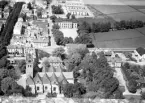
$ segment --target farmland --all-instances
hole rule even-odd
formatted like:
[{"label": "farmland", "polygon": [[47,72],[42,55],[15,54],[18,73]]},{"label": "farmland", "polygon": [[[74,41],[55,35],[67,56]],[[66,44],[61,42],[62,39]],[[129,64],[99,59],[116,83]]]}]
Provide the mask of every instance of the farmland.
[{"label": "farmland", "polygon": [[118,31],[115,31],[103,33],[89,34],[92,36],[94,45],[97,47],[102,48],[135,48],[140,46],[145,47],[145,36],[143,34],[136,30],[122,30]]},{"label": "farmland", "polygon": [[111,14],[107,15],[111,17],[113,18],[113,19],[117,21],[126,20],[138,20],[145,21],[145,14],[142,13],[137,11],[138,12],[131,12],[123,13]]},{"label": "farmland", "polygon": [[103,13],[104,14],[112,14],[116,13],[129,12],[136,11],[136,10],[126,5],[92,5],[92,7],[93,7],[97,10]]}]

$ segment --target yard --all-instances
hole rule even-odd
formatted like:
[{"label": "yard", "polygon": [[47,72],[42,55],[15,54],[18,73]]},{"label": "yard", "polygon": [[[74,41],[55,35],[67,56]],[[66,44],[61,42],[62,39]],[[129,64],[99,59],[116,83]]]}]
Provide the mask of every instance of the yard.
[{"label": "yard", "polygon": [[72,37],[73,39],[73,40],[78,36],[77,31],[76,29],[60,29],[60,31],[62,31],[64,35],[64,37]]}]

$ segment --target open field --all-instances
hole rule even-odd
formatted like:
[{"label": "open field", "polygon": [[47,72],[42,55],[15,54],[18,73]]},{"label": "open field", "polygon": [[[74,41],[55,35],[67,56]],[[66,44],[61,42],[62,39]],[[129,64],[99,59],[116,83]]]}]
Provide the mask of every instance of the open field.
[{"label": "open field", "polygon": [[137,11],[138,12],[131,12],[123,13],[111,14],[107,15],[111,17],[113,18],[113,19],[117,21],[124,20],[138,20],[145,21],[145,14],[142,13]]},{"label": "open field", "polygon": [[136,30],[143,34],[145,37],[145,27],[141,28],[136,28]]},{"label": "open field", "polygon": [[94,34],[96,38],[96,39],[98,42],[101,41],[108,41],[112,40],[110,41],[114,40],[123,39],[132,38],[143,37],[144,35],[137,31],[133,29],[131,30],[123,30],[113,31],[101,33],[98,33]]},{"label": "open field", "polygon": [[103,4],[108,5],[119,5],[123,4],[130,5],[145,5],[145,0],[83,0],[85,4],[100,4],[98,5],[102,4],[105,5]]},{"label": "open field", "polygon": [[92,5],[93,8],[103,13],[104,14],[111,14],[118,13],[127,12],[138,11],[126,5]]},{"label": "open field", "polygon": [[122,30],[118,31],[115,31],[103,33],[97,33],[93,35],[94,34],[89,34],[92,35],[94,45],[97,47],[102,48],[132,48],[141,47],[139,46],[145,47],[145,36],[141,33],[136,30]]},{"label": "open field", "polygon": [[107,41],[103,42],[105,41],[101,42],[97,42],[97,47],[102,48],[134,48],[141,47],[145,47],[145,37],[138,37],[140,38],[128,39],[117,40],[111,41]]},{"label": "open field", "polygon": [[64,35],[64,37],[72,37],[73,39],[73,40],[78,36],[77,31],[76,29],[60,29],[60,31],[62,31]]}]

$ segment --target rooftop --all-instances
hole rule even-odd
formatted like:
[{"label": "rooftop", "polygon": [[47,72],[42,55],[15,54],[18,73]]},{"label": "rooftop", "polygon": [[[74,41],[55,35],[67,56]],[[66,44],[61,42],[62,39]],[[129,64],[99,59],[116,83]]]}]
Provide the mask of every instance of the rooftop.
[{"label": "rooftop", "polygon": [[58,18],[54,21],[57,22],[71,22],[76,23],[79,22],[75,19],[68,19]]}]

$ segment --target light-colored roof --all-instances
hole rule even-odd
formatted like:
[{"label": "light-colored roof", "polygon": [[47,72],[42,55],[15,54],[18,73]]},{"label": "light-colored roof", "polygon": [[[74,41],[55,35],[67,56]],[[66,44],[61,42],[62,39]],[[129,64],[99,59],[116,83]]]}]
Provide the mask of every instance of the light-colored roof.
[{"label": "light-colored roof", "polygon": [[50,84],[51,83],[50,79],[47,75],[46,73],[45,73],[42,78],[43,85],[44,84],[48,84],[49,83]]},{"label": "light-colored roof", "polygon": [[29,77],[26,79],[26,85],[34,85],[34,82],[32,77],[31,76],[27,76]]},{"label": "light-colored roof", "polygon": [[57,77],[53,71],[51,78],[50,76],[51,85],[52,84],[59,84],[58,78]]},{"label": "light-colored roof", "polygon": [[[73,79],[74,77],[73,76],[73,72],[63,72],[62,73],[66,79]],[[53,73],[53,72],[46,72],[47,76],[48,74],[48,77],[51,77]],[[59,77],[61,73],[61,72],[54,72],[55,74],[58,78]],[[45,73],[43,72],[39,72],[39,76],[42,77],[43,77],[43,76]]]}]

